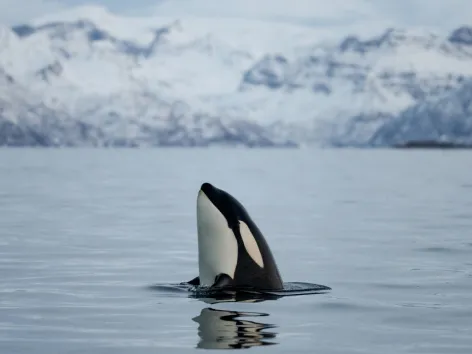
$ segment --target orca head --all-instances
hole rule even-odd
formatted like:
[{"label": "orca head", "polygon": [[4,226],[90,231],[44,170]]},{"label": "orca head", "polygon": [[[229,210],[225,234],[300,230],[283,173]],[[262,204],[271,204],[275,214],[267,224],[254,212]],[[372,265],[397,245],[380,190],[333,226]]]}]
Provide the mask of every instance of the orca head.
[{"label": "orca head", "polygon": [[[239,218],[238,220],[239,203],[230,195],[226,192],[216,187],[209,183],[203,183],[200,189],[199,198],[207,198],[211,203],[220,213],[225,219],[228,227],[232,229],[238,225]],[[202,212],[209,211],[202,208],[198,211]]]},{"label": "orca head", "polygon": [[258,266],[264,268],[264,263],[259,246],[247,223],[247,214],[240,203],[228,193],[215,187],[209,183],[203,183],[200,189],[197,200],[197,216],[198,236],[200,283],[202,285],[211,286],[215,281],[215,277],[221,274],[226,274],[234,280],[238,259],[238,247],[244,247],[247,253]]}]

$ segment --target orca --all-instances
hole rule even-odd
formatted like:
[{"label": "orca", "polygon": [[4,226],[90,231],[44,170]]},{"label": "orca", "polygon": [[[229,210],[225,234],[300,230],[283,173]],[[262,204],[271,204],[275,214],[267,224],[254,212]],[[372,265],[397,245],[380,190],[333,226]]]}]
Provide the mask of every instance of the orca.
[{"label": "orca", "polygon": [[215,288],[248,288],[258,290],[283,290],[283,281],[272,253],[263,235],[242,204],[235,198],[227,192],[206,182],[201,185],[197,199],[198,260],[199,264],[199,276],[188,282],[189,284]]}]

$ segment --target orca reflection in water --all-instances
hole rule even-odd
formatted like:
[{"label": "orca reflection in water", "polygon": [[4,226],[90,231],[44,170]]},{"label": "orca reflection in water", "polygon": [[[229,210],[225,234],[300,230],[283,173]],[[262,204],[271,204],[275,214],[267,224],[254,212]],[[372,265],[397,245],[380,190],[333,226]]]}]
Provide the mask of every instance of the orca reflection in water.
[{"label": "orca reflection in water", "polygon": [[249,312],[240,312],[223,310],[219,310],[211,308],[203,308],[199,316],[192,319],[199,324],[198,332],[200,340],[196,348],[211,349],[237,349],[248,348],[256,346],[271,345],[278,344],[267,340],[274,339],[277,333],[267,332],[265,330],[276,327],[275,325],[262,323],[240,319],[240,317],[255,317],[268,316],[268,314]]},{"label": "orca reflection in water", "polygon": [[197,216],[199,267],[199,276],[189,282],[190,284],[216,288],[227,287],[239,288],[244,287],[255,289],[274,290],[283,290],[282,278],[270,249],[264,237],[241,203],[228,193],[215,187],[209,183],[203,183],[197,196]]}]

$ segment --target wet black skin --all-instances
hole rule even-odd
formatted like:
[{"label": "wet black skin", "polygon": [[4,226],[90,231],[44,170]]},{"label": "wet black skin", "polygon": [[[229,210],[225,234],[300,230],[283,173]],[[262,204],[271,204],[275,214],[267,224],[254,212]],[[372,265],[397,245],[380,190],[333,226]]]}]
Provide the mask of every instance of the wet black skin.
[{"label": "wet black skin", "polygon": [[[259,229],[250,217],[248,213],[241,203],[228,193],[215,187],[209,183],[203,183],[201,189],[209,199],[225,217],[237,240],[238,246],[238,259],[235,274],[233,280],[228,274],[220,274],[215,278],[215,282],[212,287],[248,288],[264,290],[279,290],[283,289],[283,282],[272,253],[264,237]],[[264,268],[261,268],[251,257],[247,252],[240,233],[239,225],[239,221],[246,223],[255,238],[263,259]],[[188,282],[190,285],[200,285],[199,278],[197,277]]]}]

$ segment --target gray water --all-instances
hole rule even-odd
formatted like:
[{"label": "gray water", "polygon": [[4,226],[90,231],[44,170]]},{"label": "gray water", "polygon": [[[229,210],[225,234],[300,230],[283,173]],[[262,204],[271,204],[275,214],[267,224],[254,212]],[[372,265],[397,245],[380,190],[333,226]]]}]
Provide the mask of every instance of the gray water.
[{"label": "gray water", "polygon": [[[210,149],[100,150],[24,150],[0,150],[0,353],[134,353],[183,353],[238,343],[260,353],[472,353],[472,155],[466,151],[271,150]],[[331,292],[255,303],[228,303],[210,304],[180,292],[151,291],[150,285],[182,282],[198,275],[195,207],[198,188],[204,180],[228,191],[244,204],[266,236],[285,281],[311,282],[332,287]]]}]

